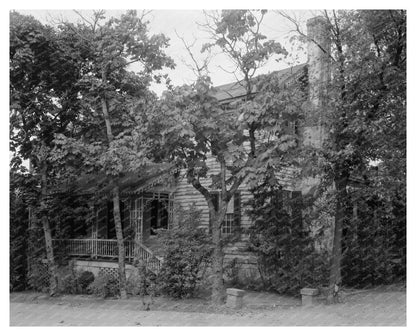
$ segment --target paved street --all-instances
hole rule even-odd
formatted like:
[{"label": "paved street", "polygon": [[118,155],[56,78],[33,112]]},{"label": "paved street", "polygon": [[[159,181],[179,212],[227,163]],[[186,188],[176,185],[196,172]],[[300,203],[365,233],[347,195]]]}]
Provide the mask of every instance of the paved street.
[{"label": "paved street", "polygon": [[270,309],[244,309],[240,311],[213,313],[184,312],[159,310],[143,311],[133,304],[114,301],[103,301],[99,304],[86,301],[80,302],[74,301],[50,302],[41,300],[30,302],[10,302],[10,326],[17,326],[299,326],[330,325],[334,326],[359,325],[405,325],[406,297],[406,292],[392,292],[390,293],[375,293],[353,297],[346,303],[333,306],[324,305],[313,307],[289,306]]}]

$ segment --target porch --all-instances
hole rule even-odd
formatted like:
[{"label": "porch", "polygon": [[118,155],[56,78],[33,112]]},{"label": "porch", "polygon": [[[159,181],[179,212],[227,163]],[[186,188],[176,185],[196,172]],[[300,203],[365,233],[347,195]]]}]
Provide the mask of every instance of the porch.
[{"label": "porch", "polygon": [[[118,257],[118,249],[117,240],[111,239],[54,239],[53,244],[54,250],[62,252],[69,257],[93,260],[116,260]],[[156,255],[148,248],[139,242],[129,241],[124,241],[125,253],[126,262],[132,263],[136,253],[137,255],[137,259],[145,262],[145,264],[148,268],[156,273],[160,270],[162,263],[162,259]]]}]

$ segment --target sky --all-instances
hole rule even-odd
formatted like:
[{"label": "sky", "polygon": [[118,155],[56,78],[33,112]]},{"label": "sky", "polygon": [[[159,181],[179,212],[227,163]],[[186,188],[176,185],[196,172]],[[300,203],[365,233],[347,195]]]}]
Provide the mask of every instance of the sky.
[{"label": "sky", "polygon": [[[184,46],[183,42],[179,37],[183,38],[187,44],[194,44],[192,51],[196,58],[201,62],[205,56],[201,52],[202,45],[210,41],[206,32],[202,31],[197,23],[205,23],[205,17],[202,10],[153,10],[146,17],[149,22],[149,34],[163,34],[170,38],[170,45],[166,51],[169,56],[173,58],[176,64],[175,70],[165,70],[174,85],[191,84],[195,79],[195,75],[189,66],[192,62]],[[288,41],[294,26],[275,11],[269,11],[266,15],[262,25],[262,31],[269,39],[273,39],[279,42],[287,48],[290,54],[287,58],[278,62],[272,59],[260,70],[259,74],[277,70],[301,63],[306,62],[306,55],[304,50],[298,50],[298,46]],[[227,56],[215,50],[209,68],[212,81],[214,85],[221,85],[235,81],[235,75],[230,73],[234,70]],[[72,10],[16,10],[21,13],[31,15],[43,23],[52,24],[57,20],[62,19],[74,22],[81,20],[80,16]],[[304,23],[309,18],[317,14],[317,10],[287,11]],[[107,17],[118,17],[126,10],[106,10]],[[159,95],[165,90],[165,86],[153,84],[151,88]],[[91,10],[79,10],[84,17],[90,17],[94,11]]]}]

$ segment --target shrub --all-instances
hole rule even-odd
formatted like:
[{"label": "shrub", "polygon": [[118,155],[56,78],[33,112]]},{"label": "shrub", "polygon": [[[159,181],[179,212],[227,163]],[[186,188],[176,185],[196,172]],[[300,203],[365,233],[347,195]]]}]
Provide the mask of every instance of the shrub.
[{"label": "shrub", "polygon": [[229,263],[225,265],[223,270],[226,284],[230,287],[238,287],[240,284],[239,274],[240,272],[240,265],[238,264],[238,260],[237,258],[233,258]]},{"label": "shrub", "polygon": [[102,273],[95,277],[93,282],[88,286],[88,291],[97,296],[102,298],[113,297],[119,296],[119,289],[118,278],[114,276]]},{"label": "shrub", "polygon": [[58,290],[60,293],[71,294],[88,294],[88,286],[93,282],[94,278],[94,274],[89,271],[79,271],[75,269],[73,261],[66,266],[58,268]]},{"label": "shrub", "polygon": [[195,295],[196,289],[203,277],[204,269],[211,261],[212,247],[210,237],[205,230],[199,228],[201,221],[201,212],[193,204],[188,211],[180,211],[178,225],[168,232],[164,233],[162,240],[165,247],[164,263],[158,277],[160,288],[163,293],[169,296],[177,298],[191,297]]},{"label": "shrub", "polygon": [[127,289],[128,293],[135,295],[143,296],[148,295],[154,296],[158,294],[157,281],[158,277],[152,272],[141,262],[131,273],[127,280]]},{"label": "shrub", "polygon": [[78,294],[80,293],[80,289],[78,283],[78,273],[74,268],[71,262],[69,265],[58,269],[58,290],[60,293],[71,294]]},{"label": "shrub", "polygon": [[224,269],[225,281],[227,287],[234,287],[242,289],[253,290],[259,290],[263,289],[263,285],[259,279],[259,274],[257,270],[253,269],[243,269],[240,262],[237,258],[233,258],[229,263],[225,265]]},{"label": "shrub", "polygon": [[88,293],[88,286],[94,281],[95,277],[93,273],[89,271],[85,271],[81,272],[78,278],[78,284],[80,288],[81,292],[81,294],[85,294]]}]

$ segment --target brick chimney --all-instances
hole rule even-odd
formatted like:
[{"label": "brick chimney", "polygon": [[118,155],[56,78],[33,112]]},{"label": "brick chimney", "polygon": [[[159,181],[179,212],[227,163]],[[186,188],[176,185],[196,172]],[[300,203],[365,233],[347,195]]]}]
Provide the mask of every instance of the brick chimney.
[{"label": "brick chimney", "polygon": [[[318,16],[307,20],[308,50],[308,100],[304,107],[304,118],[302,130],[303,146],[317,149],[321,149],[327,134],[327,129],[324,125],[327,101],[327,88],[330,75],[329,64],[330,66],[330,59],[329,54],[331,43],[326,19],[322,16]],[[305,157],[304,159],[302,177],[298,182],[297,189],[301,191],[303,195],[309,194],[320,184],[320,174],[316,174],[317,164],[313,159],[312,161]],[[312,170],[316,172],[311,174]]]},{"label": "brick chimney", "polygon": [[305,122],[303,135],[304,139],[303,143],[307,146],[312,146],[316,148],[322,148],[326,133],[323,124],[326,104],[327,88],[330,72],[329,73],[330,49],[330,36],[326,19],[322,16],[318,16],[312,18],[307,21],[308,51],[308,82],[309,86],[308,105],[305,112]]}]

